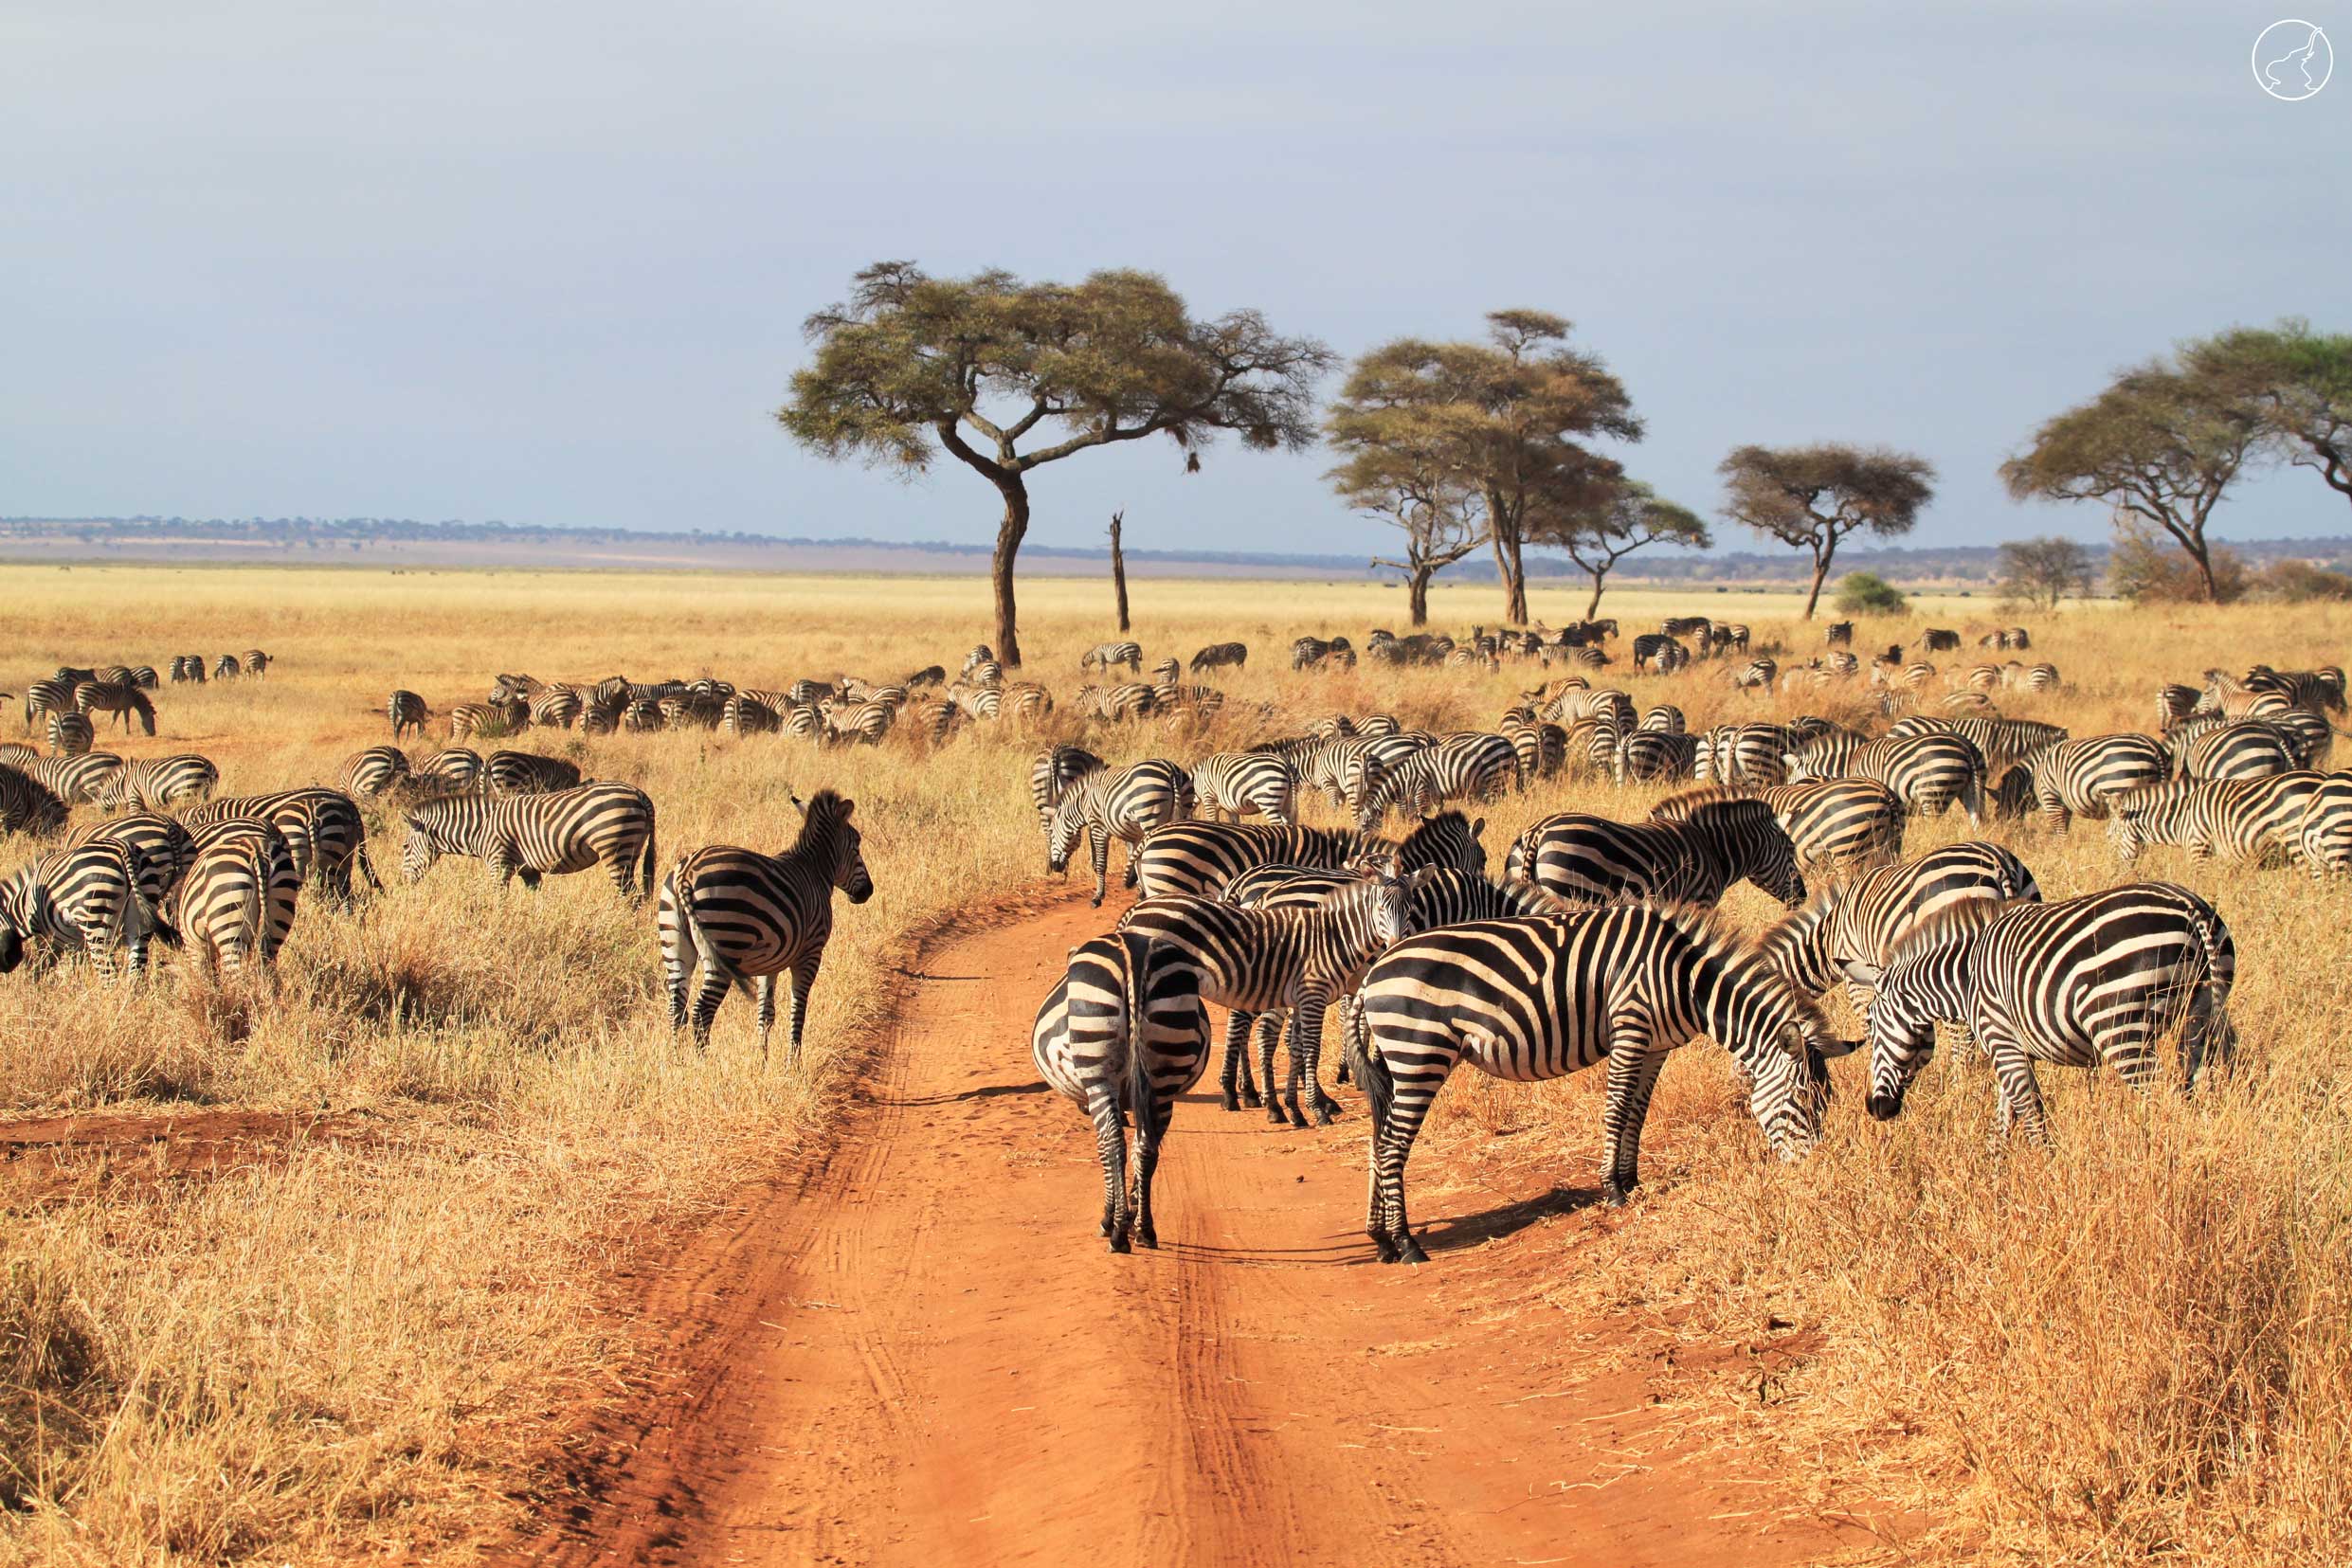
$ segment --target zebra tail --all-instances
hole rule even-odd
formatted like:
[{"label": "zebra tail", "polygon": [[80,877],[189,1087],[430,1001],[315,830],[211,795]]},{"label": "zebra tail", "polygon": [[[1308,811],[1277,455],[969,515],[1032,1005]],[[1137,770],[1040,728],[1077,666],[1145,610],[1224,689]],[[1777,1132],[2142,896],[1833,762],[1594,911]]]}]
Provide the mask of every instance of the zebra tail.
[{"label": "zebra tail", "polygon": [[[748,999],[754,998],[752,982],[720,951],[697,916],[687,890],[680,884],[676,904],[678,919],[700,962],[708,972],[719,975]],[[678,865],[681,870],[688,856],[681,856]]]},{"label": "zebra tail", "polygon": [[371,888],[381,892],[384,887],[371,860],[363,835],[355,849],[354,859]]},{"label": "zebra tail", "polygon": [[1362,994],[1358,993],[1355,1006],[1348,1010],[1345,1052],[1351,1076],[1366,1097],[1375,1129],[1386,1126],[1394,1094],[1393,1079],[1383,1058],[1370,1048]]},{"label": "zebra tail", "polygon": [[655,892],[655,876],[657,865],[657,847],[656,818],[649,803],[648,812],[648,829],[641,854],[640,898],[651,898]]},{"label": "zebra tail", "polygon": [[1155,1093],[1145,1049],[1144,976],[1151,963],[1152,944],[1147,941],[1126,943],[1127,963],[1123,964],[1124,1008],[1127,1058],[1127,1094],[1131,1117],[1140,1142],[1149,1135],[1153,1117]]},{"label": "zebra tail", "polygon": [[2191,915],[2191,930],[2202,957],[2204,972],[2190,1006],[2190,1018],[2182,1036],[2182,1091],[2192,1090],[2204,1075],[2209,1054],[2218,1054],[2225,1069],[2234,1062],[2236,1035],[2227,1011],[2227,991],[2219,968],[2220,942],[2218,915],[2208,907]]}]

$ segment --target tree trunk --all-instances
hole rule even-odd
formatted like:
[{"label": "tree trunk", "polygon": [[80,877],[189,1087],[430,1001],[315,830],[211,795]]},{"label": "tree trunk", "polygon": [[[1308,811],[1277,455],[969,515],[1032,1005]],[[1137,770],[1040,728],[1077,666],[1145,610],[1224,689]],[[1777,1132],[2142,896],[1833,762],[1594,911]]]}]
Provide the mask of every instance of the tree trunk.
[{"label": "tree trunk", "polygon": [[1019,667],[1022,661],[1018,639],[1014,578],[1015,560],[1029,522],[1030,507],[1024,485],[1019,474],[1008,474],[996,481],[1004,500],[1005,511],[997,539],[992,565],[992,578],[996,617],[995,651],[1000,663],[1008,669]]},{"label": "tree trunk", "polygon": [[1116,629],[1120,634],[1127,634],[1131,628],[1122,544],[1123,512],[1113,514],[1109,530],[1112,571],[1113,583],[1117,622]]},{"label": "tree trunk", "polygon": [[1807,621],[1814,619],[1818,599],[1835,552],[1834,541],[1826,548],[1817,543],[1814,548],[1815,563],[1809,594],[1803,617]]},{"label": "tree trunk", "polygon": [[1583,619],[1589,622],[1595,618],[1602,597],[1605,573],[1605,568],[1598,569],[1588,568],[1593,586],[1590,600]]},{"label": "tree trunk", "polygon": [[1506,621],[1512,625],[1525,625],[1529,619],[1520,538],[1514,533],[1497,527],[1493,540],[1496,556],[1506,593]]},{"label": "tree trunk", "polygon": [[2210,550],[2198,540],[2188,545],[2187,550],[2199,573],[2207,602],[2214,604],[2220,603],[2217,585],[2210,558]]},{"label": "tree trunk", "polygon": [[1426,563],[1416,563],[1408,579],[1410,624],[1417,628],[1425,626],[1428,621],[1427,604],[1429,585],[1436,568]]}]

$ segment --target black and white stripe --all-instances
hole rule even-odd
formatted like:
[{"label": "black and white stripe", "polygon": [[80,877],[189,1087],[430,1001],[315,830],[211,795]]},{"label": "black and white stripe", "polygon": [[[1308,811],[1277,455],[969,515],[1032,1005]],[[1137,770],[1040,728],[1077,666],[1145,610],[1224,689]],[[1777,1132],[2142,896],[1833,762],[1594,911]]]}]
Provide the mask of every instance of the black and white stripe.
[{"label": "black and white stripe", "polygon": [[1174,894],[1216,897],[1232,879],[1257,866],[1282,864],[1319,869],[1341,869],[1372,855],[1392,860],[1401,872],[1434,865],[1450,865],[1473,872],[1484,871],[1485,850],[1477,839],[1485,824],[1451,809],[1420,823],[1399,843],[1360,832],[1303,827],[1180,821],[1150,835],[1137,858],[1137,883],[1145,898]]},{"label": "black and white stripe", "polygon": [[45,783],[15,766],[0,765],[0,832],[18,833],[45,837],[64,827],[69,811],[63,800]]},{"label": "black and white stripe", "polygon": [[1108,671],[1122,665],[1140,675],[1143,653],[1140,643],[1132,640],[1097,643],[1080,656],[1079,666],[1082,671]]},{"label": "black and white stripe", "polygon": [[1247,644],[1236,641],[1206,645],[1193,655],[1188,665],[1189,674],[1199,675],[1208,670],[1223,668],[1238,668],[1245,666],[1248,655]]},{"label": "black and white stripe", "polygon": [[481,766],[480,784],[490,795],[505,797],[548,793],[577,788],[582,781],[578,766],[566,760],[519,750],[503,749],[493,752]]},{"label": "black and white stripe", "polygon": [[1276,825],[1289,825],[1296,820],[1297,778],[1282,756],[1262,752],[1216,752],[1195,764],[1189,771],[1199,812],[1236,820],[1252,813]]},{"label": "black and white stripe", "polygon": [[379,746],[364,749],[346,759],[337,773],[338,787],[354,799],[366,799],[384,795],[406,784],[413,775],[412,764],[407,753],[396,746]]},{"label": "black and white stripe", "polygon": [[390,693],[386,702],[385,711],[391,726],[393,739],[396,744],[406,732],[413,730],[421,735],[432,712],[419,694],[400,688]]},{"label": "black and white stripe", "polygon": [[131,808],[146,811],[159,811],[192,802],[199,802],[208,800],[220,784],[219,768],[211,760],[199,754],[184,753],[156,758],[135,760],[124,765],[102,788],[97,803],[110,811]]},{"label": "black and white stripe", "polygon": [[535,889],[543,875],[578,874],[601,863],[623,896],[634,904],[653,891],[656,845],[656,815],[652,802],[641,789],[608,781],[550,793],[502,797],[464,796],[422,802],[404,815],[408,832],[403,850],[403,874],[413,884],[444,854],[485,860],[502,887],[517,876],[527,889]]},{"label": "black and white stripe", "polygon": [[1847,979],[1857,1014],[1867,1007],[1868,988],[1850,977],[1855,964],[1881,969],[1909,933],[1956,904],[1969,899],[2039,901],[2041,892],[2032,872],[2009,850],[1990,842],[1969,841],[1932,850],[1907,863],[1878,868],[1823,892],[1766,930],[1758,943],[1758,952],[1792,984],[1809,995],[1821,995],[1841,979]]},{"label": "black and white stripe", "polygon": [[125,735],[129,734],[133,718],[136,717],[144,735],[151,737],[156,733],[154,708],[143,691],[126,678],[118,680],[86,680],[76,685],[73,696],[75,710],[84,715],[94,712],[112,715],[120,719]]},{"label": "black and white stripe", "polygon": [[69,804],[101,804],[124,766],[124,758],[110,752],[93,751],[78,755],[39,758],[22,765],[22,770]]},{"label": "black and white stripe", "polygon": [[312,786],[260,796],[215,799],[188,810],[182,820],[191,830],[234,817],[267,820],[284,833],[305,880],[316,876],[329,894],[342,902],[353,895],[352,874],[355,867],[372,889],[382,887],[367,853],[365,824],[355,801],[339,790]]},{"label": "black and white stripe", "polygon": [[77,832],[68,842],[77,845],[105,841],[120,845],[129,853],[135,882],[150,905],[159,910],[167,908],[172,894],[193,861],[196,848],[194,836],[176,819],[154,812],[139,812],[105,820]]},{"label": "black and white stripe", "polygon": [[2185,779],[2162,783],[2115,798],[2110,803],[2109,840],[2124,862],[2136,860],[2144,848],[2161,845],[2183,848],[2196,859],[2215,858],[2259,863],[2274,853],[2289,860],[2302,856],[2304,816],[2326,779],[2317,772],[2291,771],[2259,778],[2215,780]]},{"label": "black and white stripe", "polygon": [[1786,756],[1791,783],[1858,777],[1885,784],[1911,812],[1941,816],[1955,801],[1963,806],[1972,825],[1981,822],[1985,762],[1976,746],[1962,735],[1940,733],[1865,740],[1851,735],[1832,733],[1816,736]]},{"label": "black and white stripe", "polygon": [[2293,770],[2298,766],[2297,746],[2275,725],[2259,720],[2222,723],[2209,728],[2192,723],[2177,728],[2166,740],[2183,777],[2216,780],[2254,779]]},{"label": "black and white stripe", "polygon": [[168,941],[172,935],[150,905],[138,894],[131,854],[119,843],[101,841],[56,850],[28,862],[0,885],[0,975],[13,971],[30,955],[42,960],[77,951],[89,958],[104,979],[114,979],[117,949],[120,949],[134,978],[145,968],[148,938],[160,932]]},{"label": "black and white stripe", "polygon": [[1781,725],[1757,723],[1716,726],[1699,736],[1692,756],[1692,776],[1695,781],[1735,787],[1758,788],[1784,784],[1788,772],[1785,755],[1796,744],[1789,731]]},{"label": "black and white stripe", "polygon": [[1142,844],[1154,831],[1191,817],[1195,802],[1194,784],[1183,766],[1162,759],[1149,759],[1119,769],[1103,768],[1084,774],[1064,786],[1047,824],[1049,870],[1058,874],[1066,871],[1072,853],[1081,837],[1088,840],[1096,885],[1092,902],[1098,907],[1106,894],[1109,846],[1115,838],[1129,846],[1124,885],[1135,886]]},{"label": "black and white stripe", "polygon": [[1724,800],[1699,803],[1677,820],[1625,823],[1596,816],[1565,812],[1542,819],[1522,832],[1506,856],[1505,876],[1521,878],[1580,909],[1647,901],[1714,905],[1733,882],[1747,880],[1791,908],[1804,900],[1805,888],[1791,839],[1762,800]]},{"label": "black and white stripe", "polygon": [[2163,784],[2171,774],[2172,759],[2162,743],[2143,733],[2126,732],[2059,742],[2033,752],[2008,770],[1994,791],[1996,815],[2019,816],[2032,807],[2047,826],[2065,833],[2074,817],[2106,819],[2112,799]]},{"label": "black and white stripe", "polygon": [[1384,766],[1374,801],[1366,803],[1376,822],[1380,814],[1392,807],[1408,816],[1425,816],[1450,802],[1486,803],[1500,800],[1522,784],[1519,753],[1507,737],[1487,731],[1459,731],[1443,736],[1431,745],[1420,747]]},{"label": "black and white stripe", "polygon": [[254,819],[230,819],[208,825],[196,837],[192,862],[176,893],[173,920],[183,946],[194,946],[201,964],[233,981],[253,962],[271,968],[293,927],[301,879],[289,840],[272,822]]}]

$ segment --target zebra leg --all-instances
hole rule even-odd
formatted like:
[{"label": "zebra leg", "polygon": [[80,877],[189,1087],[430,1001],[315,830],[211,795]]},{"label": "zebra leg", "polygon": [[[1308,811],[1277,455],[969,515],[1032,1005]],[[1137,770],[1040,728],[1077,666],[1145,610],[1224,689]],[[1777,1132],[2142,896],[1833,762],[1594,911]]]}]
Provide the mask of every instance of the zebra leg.
[{"label": "zebra leg", "polygon": [[1128,1161],[1125,1122],[1115,1095],[1105,1083],[1095,1088],[1089,1111],[1095,1127],[1098,1159],[1104,1178],[1104,1200],[1099,1234],[1108,1240],[1110,1252],[1120,1254],[1130,1251],[1125,1184]]},{"label": "zebra leg", "polygon": [[1123,887],[1132,889],[1138,885],[1139,877],[1137,859],[1140,848],[1140,840],[1125,838],[1125,864]]},{"label": "zebra leg", "polygon": [[1290,1077],[1286,1101],[1292,1123],[1302,1127],[1308,1124],[1300,1109],[1299,1099],[1302,1084],[1316,1125],[1328,1126],[1343,1107],[1324,1092],[1319,1076],[1320,1044],[1324,1019],[1330,999],[1319,986],[1301,990],[1292,1009],[1289,1057]]},{"label": "zebra leg", "polygon": [[1244,1106],[1255,1108],[1260,1104],[1259,1095],[1251,1075],[1248,1060],[1249,1032],[1252,1015],[1234,1010],[1229,1015],[1221,1078],[1222,1108],[1230,1113]]},{"label": "zebra leg", "polygon": [[793,965],[790,975],[789,1060],[796,1069],[800,1061],[809,997],[818,977],[822,957],[821,953]]},{"label": "zebra leg", "polygon": [[1410,1232],[1402,1181],[1410,1152],[1429,1108],[1454,1061],[1449,1057],[1433,1064],[1410,1080],[1397,1082],[1387,1121],[1371,1142],[1376,1217],[1369,1227],[1377,1253],[1384,1263],[1426,1263],[1428,1255]]},{"label": "zebra leg", "polygon": [[[1341,998],[1341,1028],[1343,1041],[1360,1027],[1361,1013],[1354,997],[1350,996]],[[1338,1054],[1335,1071],[1335,1084],[1346,1085],[1352,1083],[1348,1053],[1343,1048]]]},{"label": "zebra leg", "polygon": [[543,874],[527,866],[517,865],[515,874],[526,891],[536,892],[541,884]]},{"label": "zebra leg", "polygon": [[730,988],[729,979],[715,969],[705,969],[697,991],[691,1014],[691,1024],[697,1048],[706,1051],[715,1016]]},{"label": "zebra leg", "polygon": [[757,977],[754,982],[754,997],[756,1027],[763,1064],[768,1060],[769,1036],[773,1026],[776,1009],[775,978],[773,974],[765,974]]},{"label": "zebra leg", "polygon": [[1275,1054],[1283,1022],[1283,1015],[1279,1010],[1257,1016],[1256,1021],[1256,1050],[1260,1072],[1266,1090],[1265,1100],[1270,1121],[1275,1125],[1287,1126],[1288,1123],[1276,1091]]},{"label": "zebra leg", "polygon": [[1666,1054],[1648,1050],[1643,1039],[1620,1037],[1611,1043],[1604,1110],[1604,1145],[1603,1201],[1613,1206],[1623,1205],[1638,1183],[1638,1145],[1649,1104]]},{"label": "zebra leg", "polygon": [[1151,1102],[1136,1109],[1136,1134],[1134,1153],[1134,1185],[1130,1206],[1130,1232],[1135,1245],[1157,1250],[1157,1236],[1151,1210],[1150,1194],[1160,1152],[1161,1144],[1172,1118],[1172,1105],[1160,1101],[1155,1094]]},{"label": "zebra leg", "polygon": [[1096,885],[1092,901],[1094,907],[1099,908],[1107,894],[1107,869],[1109,855],[1109,836],[1102,829],[1090,827],[1090,849]]},{"label": "zebra leg", "polygon": [[2012,1126],[2022,1125],[2029,1141],[2038,1147],[2047,1148],[2049,1144],[2045,1111],[2032,1060],[2020,1046],[2007,1040],[1987,1038],[1983,1044],[1993,1062],[1999,1104],[1992,1144],[1997,1155],[2006,1142]]}]

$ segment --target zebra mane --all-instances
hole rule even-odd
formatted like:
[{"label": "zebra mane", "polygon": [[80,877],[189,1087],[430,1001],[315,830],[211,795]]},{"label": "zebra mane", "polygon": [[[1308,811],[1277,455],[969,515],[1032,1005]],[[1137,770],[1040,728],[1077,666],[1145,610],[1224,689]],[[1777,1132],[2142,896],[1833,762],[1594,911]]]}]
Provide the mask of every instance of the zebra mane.
[{"label": "zebra mane", "polygon": [[1850,890],[1848,884],[1837,884],[1829,887],[1797,910],[1790,911],[1765,928],[1756,939],[1756,950],[1768,960],[1800,943],[1829,919],[1842,903]]},{"label": "zebra mane", "polygon": [[854,809],[854,802],[827,786],[817,791],[804,805],[804,820],[793,849],[794,853],[807,851],[836,831],[839,825],[848,820]]},{"label": "zebra mane", "polygon": [[1762,802],[1762,797],[1743,790],[1728,786],[1707,786],[1678,792],[1660,801],[1650,810],[1649,820],[1654,823],[1687,821],[1693,813],[1703,807],[1736,802],[1750,801]]},{"label": "zebra mane", "polygon": [[1907,961],[1939,951],[1962,940],[1971,938],[2002,912],[2019,903],[2033,901],[1975,898],[1956,903],[1935,913],[1911,929],[1895,945],[1883,967],[1889,970]]},{"label": "zebra mane", "polygon": [[1816,1001],[1800,992],[1767,960],[1760,946],[1730,926],[1718,910],[1704,906],[1651,901],[1637,906],[1669,922],[1699,952],[1702,962],[1713,962],[1742,982],[1757,985],[1783,999],[1810,1039],[1830,1039],[1835,1034]]}]

